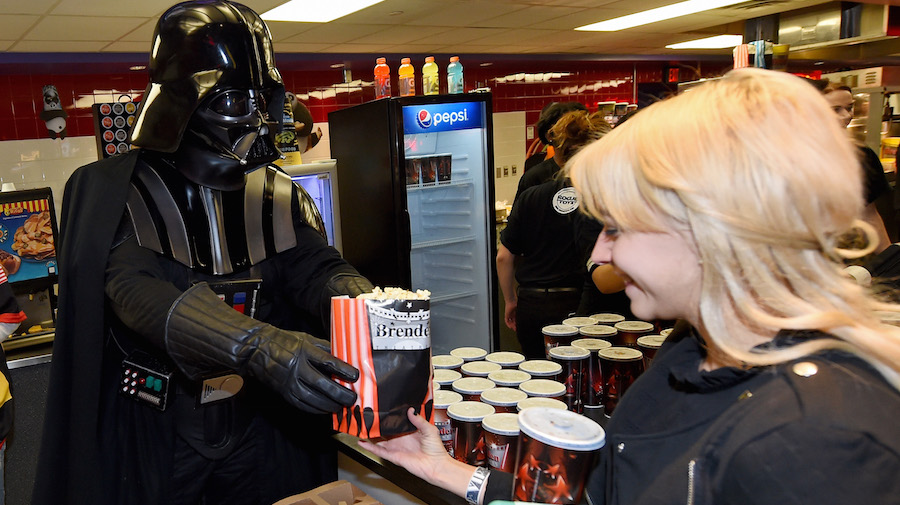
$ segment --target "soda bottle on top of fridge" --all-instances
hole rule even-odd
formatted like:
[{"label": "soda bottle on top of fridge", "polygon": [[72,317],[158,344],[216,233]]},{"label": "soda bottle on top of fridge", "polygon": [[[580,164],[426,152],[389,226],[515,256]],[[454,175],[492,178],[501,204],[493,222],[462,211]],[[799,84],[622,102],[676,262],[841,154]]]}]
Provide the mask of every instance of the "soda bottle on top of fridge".
[{"label": "soda bottle on top of fridge", "polygon": [[376,99],[391,97],[390,69],[386,63],[386,60],[383,56],[376,59],[376,65],[374,69],[375,83],[375,91]]},{"label": "soda bottle on top of fridge", "polygon": [[450,59],[450,63],[448,66],[448,94],[458,94],[464,92],[463,77],[463,68],[458,56],[452,56]]},{"label": "soda bottle on top of fridge", "polygon": [[399,68],[399,96],[415,96],[415,78],[414,69],[410,62],[410,58],[402,58],[400,67]]},{"label": "soda bottle on top of fridge", "polygon": [[425,58],[425,63],[422,69],[423,81],[423,95],[435,95],[439,94],[439,72],[438,67],[434,60],[433,55]]}]

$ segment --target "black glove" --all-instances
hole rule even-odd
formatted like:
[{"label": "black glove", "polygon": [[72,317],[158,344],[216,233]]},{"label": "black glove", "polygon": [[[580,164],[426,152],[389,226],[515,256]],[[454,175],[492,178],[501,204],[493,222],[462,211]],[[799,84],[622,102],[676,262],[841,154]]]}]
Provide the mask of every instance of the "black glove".
[{"label": "black glove", "polygon": [[344,273],[330,278],[326,285],[329,300],[332,296],[347,295],[354,299],[360,294],[372,292],[375,288],[368,279],[358,274]]},{"label": "black glove", "polygon": [[166,346],[169,354],[184,373],[191,379],[198,379],[205,374],[226,368],[245,376],[251,376],[281,394],[291,405],[311,413],[337,412],[341,407],[352,405],[356,399],[356,393],[336,383],[331,376],[353,383],[359,376],[358,370],[330,354],[330,346],[327,342],[304,333],[283,330],[245,316],[222,302],[206,284],[202,283],[192,287],[172,304],[166,322]]}]

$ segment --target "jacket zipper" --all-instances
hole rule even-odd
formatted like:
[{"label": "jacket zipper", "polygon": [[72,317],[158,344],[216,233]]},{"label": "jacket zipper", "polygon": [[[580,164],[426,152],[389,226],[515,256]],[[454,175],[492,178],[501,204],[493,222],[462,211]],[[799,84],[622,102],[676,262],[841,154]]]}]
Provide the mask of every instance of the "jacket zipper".
[{"label": "jacket zipper", "polygon": [[687,505],[694,505],[695,485],[695,481],[696,459],[691,459],[688,465],[688,482]]}]

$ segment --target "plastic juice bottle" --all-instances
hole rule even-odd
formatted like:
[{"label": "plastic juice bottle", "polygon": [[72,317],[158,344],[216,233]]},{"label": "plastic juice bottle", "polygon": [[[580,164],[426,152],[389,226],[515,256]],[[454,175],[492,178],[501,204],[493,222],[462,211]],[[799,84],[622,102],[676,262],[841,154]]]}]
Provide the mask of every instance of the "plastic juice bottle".
[{"label": "plastic juice bottle", "polygon": [[448,66],[448,94],[458,94],[464,92],[463,79],[463,67],[459,60],[459,56],[454,56],[450,58],[450,63]]},{"label": "plastic juice bottle", "polygon": [[433,55],[425,58],[425,64],[422,69],[423,81],[423,93],[426,95],[435,95],[439,94],[439,72],[438,67],[434,60]]},{"label": "plastic juice bottle", "polygon": [[376,99],[391,97],[390,69],[386,63],[386,59],[383,57],[379,57],[376,61],[377,64],[374,69],[375,83],[375,91]]},{"label": "plastic juice bottle", "polygon": [[415,96],[415,78],[414,69],[410,62],[410,58],[402,58],[400,67],[399,68],[399,96]]}]

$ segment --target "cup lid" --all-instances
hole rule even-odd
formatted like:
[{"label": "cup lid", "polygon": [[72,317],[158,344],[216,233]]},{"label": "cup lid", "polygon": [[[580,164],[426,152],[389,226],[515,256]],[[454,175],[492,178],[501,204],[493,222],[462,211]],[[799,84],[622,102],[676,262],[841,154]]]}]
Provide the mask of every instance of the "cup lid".
[{"label": "cup lid", "polygon": [[484,349],[476,347],[459,347],[450,351],[450,355],[458,357],[466,361],[471,361],[483,359],[487,353]]},{"label": "cup lid", "polygon": [[613,345],[608,341],[597,338],[583,338],[572,341],[572,346],[584,349],[592,353],[601,349],[607,348]]},{"label": "cup lid", "polygon": [[666,338],[665,336],[659,335],[645,335],[640,337],[636,340],[636,344],[640,347],[645,347],[649,348],[658,349],[662,345]]},{"label": "cup lid", "polygon": [[485,416],[482,421],[482,425],[485,430],[492,433],[509,436],[517,436],[519,432],[518,421],[518,414],[514,413],[495,413]]},{"label": "cup lid", "polygon": [[451,405],[447,409],[447,413],[450,418],[461,421],[480,422],[486,416],[495,413],[495,408],[482,402],[472,401],[462,401]]},{"label": "cup lid", "polygon": [[564,394],[566,390],[566,386],[559,382],[548,379],[531,379],[520,384],[519,388],[530,396],[556,397]]},{"label": "cup lid", "polygon": [[521,370],[503,369],[491,372],[488,376],[488,379],[500,386],[517,386],[523,382],[531,379],[531,375],[528,373]]},{"label": "cup lid", "polygon": [[549,353],[552,358],[569,361],[585,359],[590,357],[590,352],[586,349],[574,346],[558,346],[550,349]]},{"label": "cup lid", "polygon": [[472,361],[464,363],[461,367],[462,372],[467,375],[483,377],[487,377],[489,373],[500,370],[502,368],[499,364],[486,361]]},{"label": "cup lid", "polygon": [[447,369],[437,369],[433,371],[433,376],[435,381],[443,385],[447,385],[451,384],[462,377],[461,373],[455,370]]},{"label": "cup lid", "polygon": [[578,327],[587,326],[596,324],[595,320],[589,317],[575,316],[577,317],[571,317],[563,320],[562,323],[564,325],[568,325]]},{"label": "cup lid", "polygon": [[528,397],[527,393],[521,390],[507,387],[498,387],[484,391],[481,396],[481,401],[490,405],[497,406],[515,406],[520,401]]},{"label": "cup lid", "polygon": [[639,350],[627,347],[609,347],[609,348],[598,350],[598,357],[608,359],[614,361],[630,361],[641,360],[643,357],[643,353]]},{"label": "cup lid", "polygon": [[461,366],[464,360],[460,357],[451,355],[436,355],[432,357],[432,364],[433,368],[437,369],[450,368],[457,368]]},{"label": "cup lid", "polygon": [[452,388],[453,390],[462,394],[479,394],[488,389],[496,387],[495,383],[486,378],[480,377],[464,377],[452,382]]},{"label": "cup lid", "polygon": [[544,335],[557,336],[570,336],[578,334],[578,328],[573,326],[560,324],[550,325],[542,327],[542,332]]},{"label": "cup lid", "polygon": [[602,427],[594,421],[582,415],[572,412],[538,407],[526,409],[520,412],[518,421],[521,432],[547,445],[564,449],[585,452],[594,451],[602,447],[605,442],[605,433]]},{"label": "cup lid", "polygon": [[434,408],[443,408],[445,409],[451,405],[462,401],[462,395],[454,391],[442,390],[434,391]]},{"label": "cup lid", "polygon": [[484,359],[490,362],[497,363],[504,366],[510,366],[517,365],[523,362],[525,359],[524,355],[517,352],[507,351],[498,351],[486,355]]},{"label": "cup lid", "polygon": [[529,397],[517,403],[517,410],[520,412],[527,408],[540,407],[563,410],[569,409],[565,402],[557,399],[546,397]]},{"label": "cup lid", "polygon": [[583,336],[590,338],[602,338],[614,336],[619,332],[614,326],[599,324],[595,324],[579,328],[579,333]]},{"label": "cup lid", "polygon": [[623,315],[612,313],[599,313],[588,316],[593,319],[598,323],[614,323],[622,321],[626,319]]},{"label": "cup lid", "polygon": [[547,360],[530,360],[524,362],[519,365],[519,369],[532,375],[533,377],[538,376],[550,376],[559,374],[563,370],[560,364]]},{"label": "cup lid", "polygon": [[615,324],[615,328],[620,331],[630,331],[634,332],[639,331],[645,332],[652,331],[654,327],[652,323],[647,322],[643,321],[621,321]]}]

